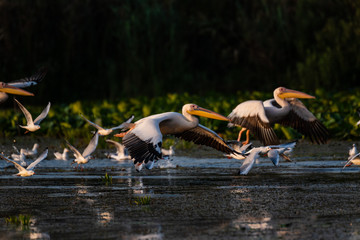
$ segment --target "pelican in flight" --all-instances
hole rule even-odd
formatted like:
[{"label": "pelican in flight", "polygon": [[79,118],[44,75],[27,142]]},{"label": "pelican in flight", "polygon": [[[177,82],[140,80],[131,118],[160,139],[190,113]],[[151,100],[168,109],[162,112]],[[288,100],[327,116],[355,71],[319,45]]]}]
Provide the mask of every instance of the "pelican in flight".
[{"label": "pelican in flight", "polygon": [[175,112],[169,112],[148,116],[128,126],[131,129],[125,133],[116,134],[117,137],[123,137],[123,143],[128,150],[130,155],[134,160],[135,168],[139,171],[142,167],[144,161],[145,163],[145,167],[149,169],[153,166],[153,161],[162,158],[161,147],[162,147],[163,135],[170,134],[187,141],[191,141],[197,144],[206,145],[214,148],[218,150],[229,154],[236,152],[230,147],[229,147],[221,137],[213,131],[199,124],[199,119],[193,115],[196,115],[219,120],[228,121],[226,117],[209,110],[200,107],[195,104],[185,104],[182,109],[182,114]]},{"label": "pelican in flight", "polygon": [[20,124],[20,127],[25,129],[28,130],[24,133],[30,132],[28,131],[33,132],[39,129],[40,129],[40,125],[39,125],[43,119],[47,116],[50,109],[51,103],[50,105],[50,101],[47,106],[35,120],[33,121],[32,117],[30,113],[18,100],[14,99],[25,116],[25,117],[27,121],[27,125],[25,126],[21,126]]},{"label": "pelican in flight", "polygon": [[[108,135],[114,131],[112,130],[121,129],[124,127],[124,123],[123,123],[118,126],[111,128],[107,129],[103,128],[100,126],[92,122],[86,118],[81,114],[81,117],[91,125],[96,128],[99,135],[104,136]],[[129,119],[125,121],[125,124],[129,123],[133,120],[134,116],[133,114]]]},{"label": "pelican in flight", "polygon": [[2,155],[0,155],[0,157],[9,162],[14,164],[14,165],[17,169],[20,172],[16,174],[17,176],[26,177],[31,176],[35,174],[34,170],[35,166],[41,162],[41,161],[47,157],[48,152],[48,148],[46,148],[46,150],[33,162],[29,165],[26,169],[19,164],[14,161],[11,160]]},{"label": "pelican in flight", "polygon": [[279,141],[272,127],[276,123],[291,127],[297,130],[304,135],[309,137],[311,141],[320,144],[326,143],[329,137],[329,134],[326,128],[305,106],[298,98],[311,99],[315,98],[315,97],[299,91],[289,89],[282,87],[280,87],[274,90],[274,99],[270,99],[263,102],[258,100],[254,100],[246,101],[238,105],[229,115],[230,122],[229,127],[234,125],[243,127],[239,133],[238,140],[240,140],[242,132],[247,131],[245,144],[249,142],[249,130],[265,145],[270,145],[279,144]]},{"label": "pelican in flight", "polygon": [[8,83],[0,82],[0,103],[1,103],[5,102],[8,98],[8,93],[12,94],[28,96],[32,96],[35,95],[31,93],[21,89],[22,88],[29,87],[37,84],[45,77],[46,73],[46,69],[42,68],[35,74],[30,77],[28,77],[10,82]]},{"label": "pelican in flight", "polygon": [[110,158],[114,159],[118,161],[131,159],[131,157],[129,155],[127,150],[124,145],[123,145],[118,142],[112,140],[108,140],[107,138],[106,142],[111,144],[114,145],[116,149],[116,153],[108,153],[105,155],[109,158]]},{"label": "pelican in flight", "polygon": [[78,164],[77,166],[81,165],[79,164],[85,164],[89,162],[90,156],[95,150],[98,144],[98,142],[99,134],[96,133],[91,140],[88,145],[85,149],[82,154],[73,146],[67,141],[66,142],[69,147],[71,151],[73,151],[75,158],[75,160],[73,160],[72,164],[76,163]]}]

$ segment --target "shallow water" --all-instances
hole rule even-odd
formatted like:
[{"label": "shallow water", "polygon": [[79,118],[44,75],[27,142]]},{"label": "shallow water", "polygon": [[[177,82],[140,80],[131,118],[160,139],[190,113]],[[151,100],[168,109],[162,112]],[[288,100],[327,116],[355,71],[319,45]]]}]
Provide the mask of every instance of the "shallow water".
[{"label": "shallow water", "polygon": [[[84,171],[75,170],[69,161],[63,161],[48,159],[40,163],[33,177],[21,178],[12,175],[17,171],[5,161],[0,161],[0,239],[159,239],[181,239],[185,238],[208,239],[272,239],[276,238],[293,239],[359,239],[360,220],[359,197],[360,182],[359,167],[353,166],[342,169],[346,161],[349,143],[334,143],[321,147],[303,143],[298,145],[292,156],[293,162],[282,162],[275,168],[269,160],[261,159],[246,176],[238,176],[237,172],[242,162],[238,160],[221,157],[203,158],[193,150],[193,155],[177,156],[170,160],[159,160],[151,171],[145,169],[139,173],[135,171],[131,161],[118,162],[107,159],[94,159],[84,166]],[[31,213],[31,224],[27,228],[5,223],[5,217],[18,215]],[[100,179],[107,173],[113,178],[113,183],[107,187]],[[150,196],[150,203],[146,205],[135,204],[137,199],[145,196]]]}]

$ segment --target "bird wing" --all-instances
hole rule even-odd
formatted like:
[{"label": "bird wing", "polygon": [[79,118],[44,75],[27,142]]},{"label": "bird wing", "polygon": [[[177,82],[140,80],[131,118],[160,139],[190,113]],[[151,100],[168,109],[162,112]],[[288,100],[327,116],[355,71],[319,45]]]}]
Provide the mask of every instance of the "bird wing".
[{"label": "bird wing", "polygon": [[29,77],[27,77],[17,80],[12,81],[8,83],[7,84],[14,87],[20,88],[24,88],[32,86],[38,84],[45,76],[47,72],[47,69],[45,68],[41,68],[37,73]]},{"label": "bird wing", "polygon": [[48,148],[46,148],[46,150],[33,162],[27,167],[27,170],[33,170],[38,163],[39,163],[47,157],[48,152]]},{"label": "bird wing", "polygon": [[240,166],[239,174],[243,175],[247,175],[249,171],[250,171],[254,164],[256,160],[259,156],[259,150],[257,149],[253,149],[250,153],[246,158],[243,163],[241,167]]},{"label": "bird wing", "polygon": [[96,133],[91,140],[88,145],[85,149],[83,153],[83,157],[86,158],[92,154],[95,150],[98,144],[98,141],[99,135],[100,134]]},{"label": "bird wing", "polygon": [[297,142],[298,141],[292,141],[292,142],[276,145],[269,145],[268,147],[273,149],[288,148],[294,148],[296,146]]},{"label": "bird wing", "polygon": [[114,145],[116,147],[117,151],[117,153],[124,153],[125,147],[121,144],[118,142],[108,139],[104,141],[106,141],[107,142]]},{"label": "bird wing", "polygon": [[91,125],[97,129],[100,130],[105,130],[105,129],[91,121],[86,118],[81,113],[80,115],[81,117]]},{"label": "bird wing", "polygon": [[75,158],[80,158],[78,157],[82,156],[80,152],[66,140],[65,140],[67,144],[71,150],[71,152],[72,150],[75,156]]},{"label": "bird wing", "polygon": [[200,124],[199,123],[196,127],[185,131],[181,133],[175,134],[176,137],[183,139],[187,141],[191,141],[197,144],[209,146],[227,154],[236,153],[236,151],[225,142],[218,134],[211,130]]},{"label": "bird wing", "polygon": [[359,153],[355,155],[350,158],[346,163],[343,168],[344,169],[351,161],[360,156],[360,153]]},{"label": "bird wing", "polygon": [[51,103],[49,102],[47,106],[41,113],[34,121],[35,126],[36,125],[39,125],[42,120],[47,116],[50,109]]},{"label": "bird wing", "polygon": [[265,113],[264,105],[262,101],[255,100],[252,100],[241,103],[229,114],[230,123],[249,129],[254,136],[259,139],[262,143],[266,145],[273,144],[279,144],[279,141]]},{"label": "bird wing", "polygon": [[21,171],[27,170],[19,164],[14,161],[11,160],[5,157],[4,155],[0,154],[0,157],[5,160],[9,162],[14,164],[15,168],[20,172]]},{"label": "bird wing", "polygon": [[291,127],[297,130],[304,135],[309,137],[311,141],[320,144],[326,143],[329,138],[329,133],[325,126],[309,111],[301,101],[295,98],[287,99],[291,106],[291,109],[286,117],[283,118],[279,123],[283,125]]},{"label": "bird wing", "polygon": [[14,98],[15,101],[18,105],[20,109],[23,113],[27,121],[27,125],[29,125],[33,123],[33,121],[32,117],[30,113],[18,100]]},{"label": "bird wing", "polygon": [[127,148],[132,159],[134,159],[134,164],[143,162],[148,163],[148,161],[153,161],[161,158],[162,156],[161,150],[162,142],[162,134],[159,126],[160,122],[158,119],[144,118],[135,125],[135,128],[125,135],[123,139],[123,145]]},{"label": "bird wing", "polygon": [[131,116],[131,117],[121,124],[115,127],[111,128],[111,130],[122,129],[126,128],[130,128],[131,122],[134,118],[134,115]]},{"label": "bird wing", "polygon": [[272,161],[275,166],[278,166],[280,157],[279,154],[278,150],[276,149],[271,149],[267,154],[268,158]]}]

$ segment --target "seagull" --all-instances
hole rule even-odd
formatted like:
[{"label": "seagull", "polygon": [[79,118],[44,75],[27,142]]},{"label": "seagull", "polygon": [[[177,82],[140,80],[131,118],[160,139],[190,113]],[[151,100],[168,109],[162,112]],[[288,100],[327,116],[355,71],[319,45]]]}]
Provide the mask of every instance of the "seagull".
[{"label": "seagull", "polygon": [[268,158],[273,162],[275,166],[277,166],[279,162],[280,156],[286,160],[286,161],[291,162],[291,159],[286,155],[288,155],[292,152],[296,145],[297,141],[295,141],[291,142],[277,145],[273,145],[267,146],[271,148],[271,149],[268,153]]},{"label": "seagull", "polygon": [[[235,140],[229,140],[225,142],[234,149],[237,153],[225,154],[225,156],[229,158],[233,158],[237,159],[242,160],[246,158],[245,154],[250,151],[253,147],[251,142],[246,144],[243,144],[242,142]],[[236,154],[239,153],[241,154]]]},{"label": "seagull", "polygon": [[40,144],[36,143],[32,146],[34,147],[30,150],[31,149],[20,149],[22,150],[24,155],[27,156],[33,156],[37,154],[38,152],[39,145]]},{"label": "seagull", "polygon": [[171,158],[171,157],[175,155],[174,146],[170,146],[168,150],[163,148],[161,150],[163,157]]},{"label": "seagull", "polygon": [[250,150],[249,154],[244,161],[241,167],[240,166],[239,174],[242,175],[247,175],[253,166],[256,160],[262,155],[266,155],[271,149],[270,147],[266,146],[264,147],[257,147]]},{"label": "seagull", "polygon": [[0,103],[1,103],[5,102],[8,98],[8,94],[6,93],[15,94],[29,96],[33,96],[33,94],[21,89],[24,88],[29,87],[38,84],[45,76],[47,72],[46,68],[41,68],[37,73],[29,77],[27,77],[7,83],[3,83],[3,82],[0,83],[1,87],[0,88],[4,88],[4,91],[0,91]]},{"label": "seagull", "polygon": [[18,100],[14,99],[18,105],[21,110],[24,114],[27,121],[27,125],[26,126],[22,126],[20,125],[21,128],[27,129],[26,133],[30,131],[31,132],[33,132],[39,129],[40,129],[40,123],[47,115],[50,109],[51,103],[50,105],[50,101],[47,106],[37,118],[36,118],[34,122],[30,113]]},{"label": "seagull", "polygon": [[132,123],[130,122],[134,119],[134,115],[133,115],[127,120],[123,123],[118,126],[112,128],[106,129],[105,129],[98,125],[92,122],[86,118],[81,114],[81,117],[91,125],[97,129],[99,134],[99,135],[104,136],[108,135],[113,132],[113,130],[125,128],[124,127],[126,123]]},{"label": "seagull", "polygon": [[0,155],[0,157],[9,162],[14,164],[15,168],[20,172],[16,174],[17,176],[26,177],[31,176],[35,174],[34,170],[35,166],[41,162],[41,161],[47,157],[48,152],[48,148],[46,148],[46,150],[33,162],[25,169],[25,168],[16,162],[9,159],[2,155]]},{"label": "seagull", "polygon": [[63,153],[57,152],[54,153],[55,159],[58,160],[68,160],[68,154],[69,150],[68,148],[64,148]]},{"label": "seagull", "polygon": [[354,143],[351,149],[350,147],[348,161],[346,163],[343,168],[344,170],[344,168],[352,165],[352,164],[356,165],[360,165],[360,153],[359,153],[355,144]]},{"label": "seagull", "polygon": [[25,162],[26,158],[26,155],[25,157],[24,151],[22,148],[19,153],[20,154],[11,154],[11,158],[15,161],[20,162],[20,165],[24,167],[27,165],[26,160]]},{"label": "seagull", "polygon": [[106,142],[111,144],[115,146],[117,151],[115,152],[117,153],[108,153],[105,155],[109,158],[110,158],[114,159],[118,161],[131,159],[130,155],[129,155],[127,150],[124,145],[123,145],[118,142],[111,140],[106,140]]},{"label": "seagull", "polygon": [[66,142],[69,147],[71,151],[73,151],[75,158],[75,160],[73,160],[72,164],[77,163],[78,165],[76,166],[79,166],[81,164],[85,164],[89,161],[90,157],[90,156],[95,150],[98,144],[98,142],[99,134],[95,133],[89,144],[85,149],[82,154],[73,146],[67,141]]}]

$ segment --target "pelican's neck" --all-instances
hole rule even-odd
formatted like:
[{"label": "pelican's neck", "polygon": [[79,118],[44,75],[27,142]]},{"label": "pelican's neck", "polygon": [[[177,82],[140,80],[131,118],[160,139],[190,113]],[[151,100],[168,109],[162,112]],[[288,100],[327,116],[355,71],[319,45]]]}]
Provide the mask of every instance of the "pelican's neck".
[{"label": "pelican's neck", "polygon": [[279,97],[277,92],[275,89],[274,94],[274,98],[277,103],[283,108],[291,105],[284,99]]},{"label": "pelican's neck", "polygon": [[193,115],[189,114],[184,108],[182,112],[182,113],[185,118],[190,122],[195,123],[193,124],[198,125],[199,121],[199,119]]}]

